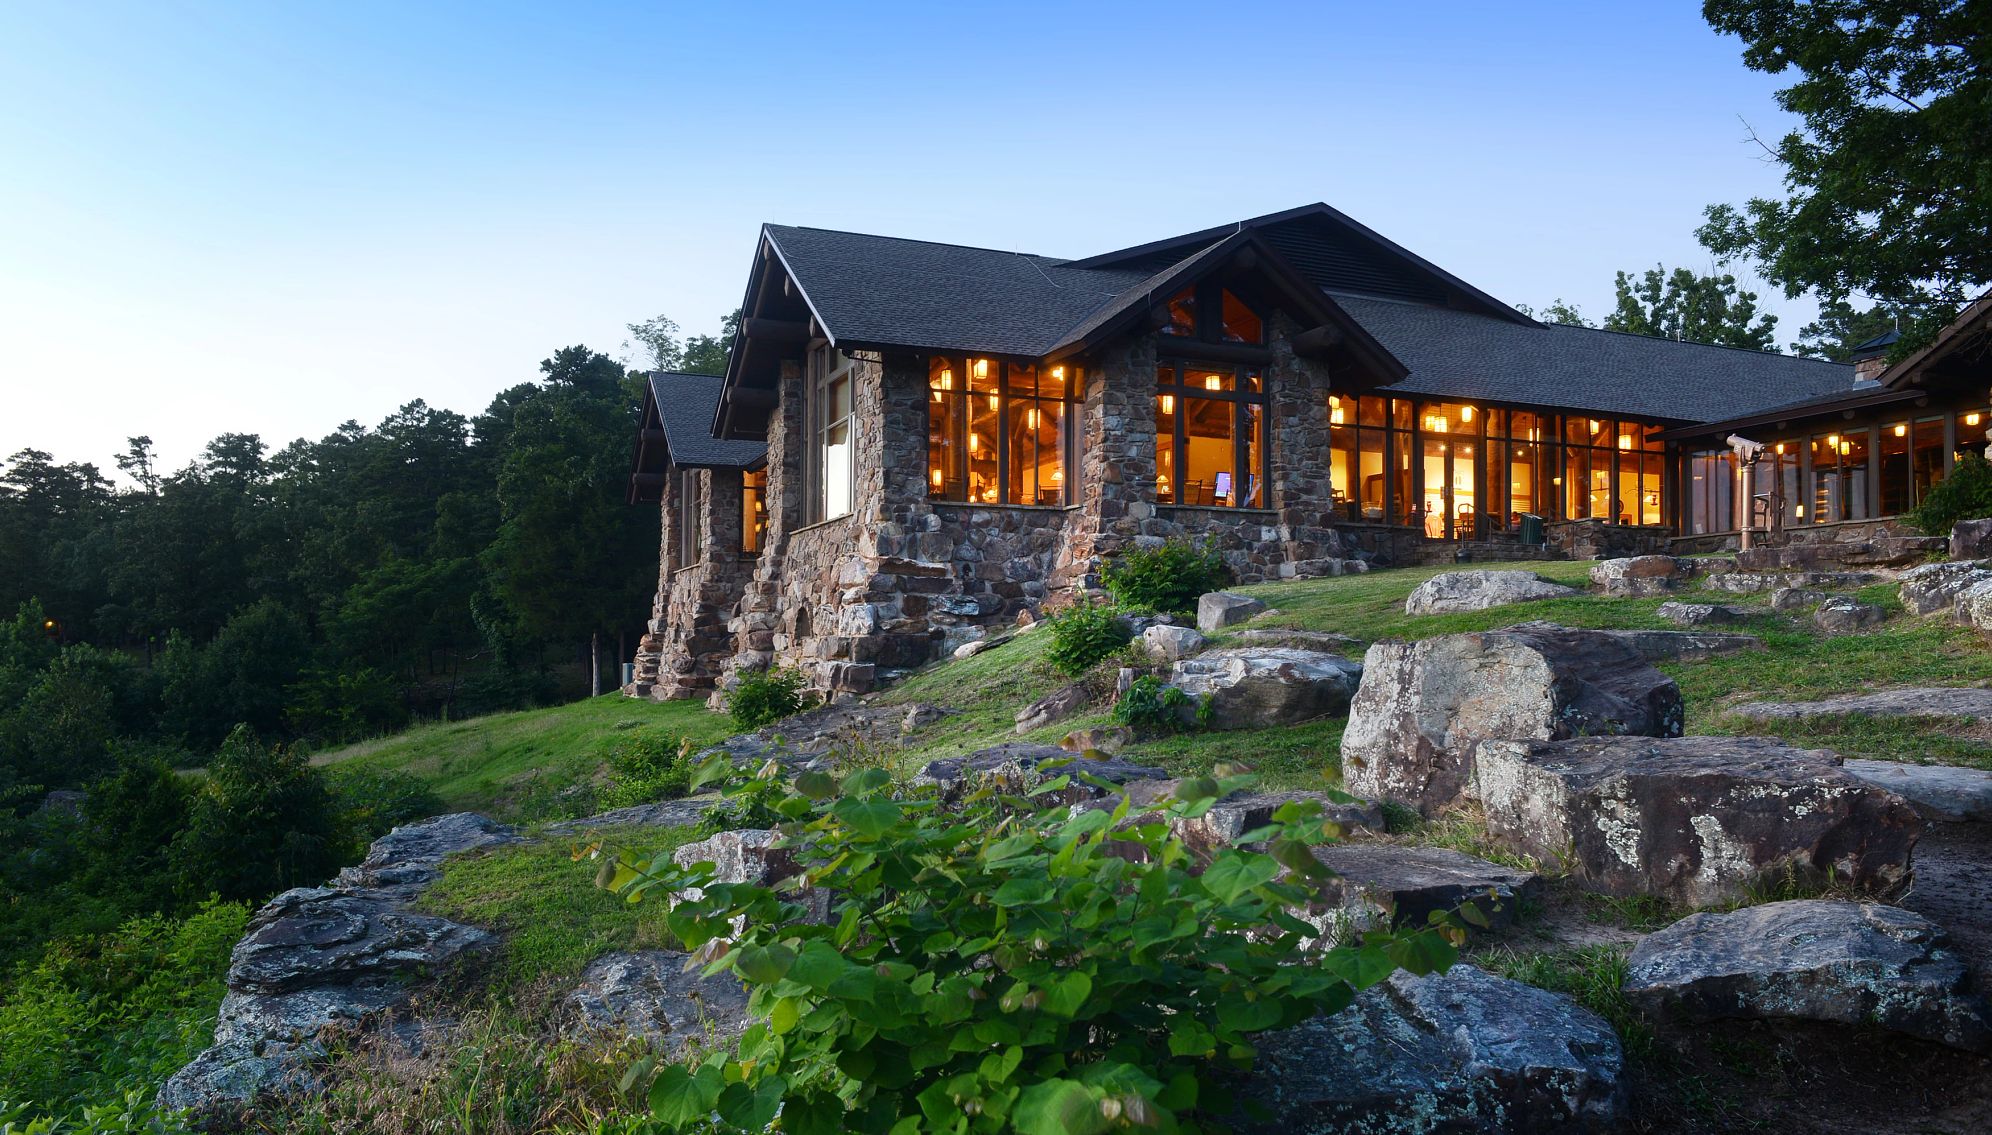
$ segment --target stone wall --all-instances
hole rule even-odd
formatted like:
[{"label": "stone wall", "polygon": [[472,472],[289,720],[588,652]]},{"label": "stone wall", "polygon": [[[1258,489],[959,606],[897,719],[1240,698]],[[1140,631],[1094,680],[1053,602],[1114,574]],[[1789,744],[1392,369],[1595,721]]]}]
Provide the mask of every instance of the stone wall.
[{"label": "stone wall", "polygon": [[1672,529],[1661,526],[1614,525],[1598,518],[1545,522],[1545,537],[1547,546],[1563,556],[1572,559],[1620,558],[1666,552],[1671,542]]},{"label": "stone wall", "polygon": [[[754,570],[755,557],[742,553],[743,519],[741,472],[735,469],[694,471],[695,499],[687,503],[680,473],[674,466],[666,474],[661,503],[660,577],[650,619],[635,655],[635,675],[626,693],[656,701],[705,696],[713,689],[736,649],[728,621],[741,591]],[[698,514],[698,558],[687,560],[679,555],[677,519],[687,506]]]}]

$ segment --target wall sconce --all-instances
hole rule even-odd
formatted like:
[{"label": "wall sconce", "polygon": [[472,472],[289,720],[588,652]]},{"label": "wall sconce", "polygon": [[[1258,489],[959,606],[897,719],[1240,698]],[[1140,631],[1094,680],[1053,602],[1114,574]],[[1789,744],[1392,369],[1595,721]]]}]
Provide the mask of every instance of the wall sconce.
[{"label": "wall sconce", "polygon": [[1053,468],[1050,479],[1055,483],[1062,483],[1064,479],[1062,468]]},{"label": "wall sconce", "polygon": [[1000,409],[1000,395],[992,393],[988,396],[989,408],[993,411]]},{"label": "wall sconce", "polygon": [[1829,447],[1837,447],[1840,442],[1840,436],[1837,434],[1829,434],[1826,440]]},{"label": "wall sconce", "polygon": [[1599,420],[1592,419],[1588,420],[1589,432],[1594,435],[1598,434],[1601,429],[1601,424]]},{"label": "wall sconce", "polygon": [[982,444],[978,433],[971,432],[968,439],[969,443],[968,448],[972,456],[980,453]]},{"label": "wall sconce", "polygon": [[1905,437],[1907,433],[1907,428],[1906,424],[1898,424],[1893,427],[1893,434],[1897,437]]},{"label": "wall sconce", "polygon": [[974,374],[976,378],[986,378],[988,375],[988,359],[979,359],[974,362]]},{"label": "wall sconce", "polygon": [[1470,405],[1466,405],[1461,407],[1460,414],[1460,418],[1462,422],[1469,423],[1473,421],[1475,412],[1474,407]]},{"label": "wall sconce", "polygon": [[1972,413],[1965,416],[1966,425],[1976,426],[1981,423],[1981,415],[1977,413]]},{"label": "wall sconce", "polygon": [[938,388],[941,390],[952,390],[952,372],[951,368],[944,368],[941,372],[939,377]]},{"label": "wall sconce", "polygon": [[1204,384],[1206,390],[1216,391],[1222,388],[1222,377],[1213,373],[1205,377]]},{"label": "wall sconce", "polygon": [[1027,427],[1031,429],[1037,429],[1040,423],[1040,415],[1037,409],[1034,407],[1027,411],[1026,418]]},{"label": "wall sconce", "polygon": [[1174,415],[1175,405],[1173,396],[1165,394],[1160,397],[1160,408],[1164,415]]},{"label": "wall sconce", "polygon": [[1628,451],[1632,449],[1633,438],[1628,435],[1621,435],[1618,440],[1618,445],[1619,449]]},{"label": "wall sconce", "polygon": [[943,482],[943,472],[938,468],[933,468],[930,473],[931,484],[936,488],[942,487]]}]

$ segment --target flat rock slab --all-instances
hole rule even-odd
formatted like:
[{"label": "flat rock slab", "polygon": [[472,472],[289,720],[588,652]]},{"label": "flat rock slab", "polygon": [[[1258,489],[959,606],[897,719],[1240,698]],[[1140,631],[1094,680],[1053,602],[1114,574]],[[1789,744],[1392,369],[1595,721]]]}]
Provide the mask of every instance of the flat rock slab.
[{"label": "flat rock slab", "polygon": [[1363,843],[1326,845],[1313,849],[1313,856],[1337,876],[1320,884],[1320,903],[1301,917],[1323,928],[1325,941],[1338,944],[1361,930],[1376,927],[1423,926],[1433,911],[1451,912],[1470,901],[1497,927],[1513,922],[1520,904],[1538,898],[1542,885],[1538,875],[1448,849]]},{"label": "flat rock slab", "polygon": [[1345,712],[1361,680],[1362,664],[1340,655],[1288,647],[1245,646],[1211,651],[1173,663],[1170,684],[1208,703],[1211,725],[1219,729],[1242,729],[1289,725]]},{"label": "flat rock slab", "polygon": [[908,715],[917,711],[936,718],[949,712],[939,707],[871,705],[845,694],[831,702],[770,724],[750,733],[735,735],[697,754],[697,760],[724,754],[740,766],[758,766],[771,759],[787,767],[798,768],[830,756],[856,741],[874,744],[893,744],[902,736]]},{"label": "flat rock slab", "polygon": [[1925,817],[1947,822],[1992,822],[1992,772],[1964,767],[1937,765],[1915,765],[1881,760],[1848,759],[1843,766],[1847,772],[1862,780],[1892,792],[1911,802]]},{"label": "flat rock slab", "polygon": [[702,795],[620,808],[579,819],[548,824],[542,830],[549,835],[575,835],[602,828],[626,826],[657,827],[693,827],[703,822],[707,810],[723,803],[722,797],[714,794]]},{"label": "flat rock slab", "polygon": [[1535,1133],[1590,1132],[1615,1129],[1625,1116],[1622,1049],[1609,1024],[1570,999],[1461,964],[1444,973],[1417,977],[1401,972],[1358,995],[1348,1010],[1256,1038],[1260,1056],[1240,1094],[1270,1110],[1270,1118],[1247,1129],[1284,1135],[1416,1133]]},{"label": "flat rock slab", "polygon": [[1590,582],[1609,597],[1634,597],[1655,595],[1674,590],[1695,574],[1694,561],[1662,555],[1644,555],[1600,561],[1589,570]]},{"label": "flat rock slab", "polygon": [[1679,735],[1684,714],[1679,689],[1634,646],[1611,634],[1538,623],[1492,631],[1436,637],[1416,643],[1382,642],[1370,647],[1341,748],[1347,789],[1358,796],[1403,802],[1430,816],[1472,791],[1474,746],[1488,740],[1547,740],[1591,734]]},{"label": "flat rock slab", "polygon": [[1644,938],[1629,956],[1623,991],[1647,1013],[1669,1022],[1690,1023],[1719,1019],[1795,1019],[1870,1025],[1973,1051],[1992,1051],[1992,1025],[1985,1000],[1970,989],[1969,971],[1936,924],[1910,911],[1875,903],[1803,900],[1770,903],[1731,912],[1695,914]]},{"label": "flat rock slab", "polygon": [[1268,606],[1257,598],[1221,592],[1203,594],[1199,599],[1197,610],[1197,629],[1205,633],[1211,633],[1250,619],[1266,612]]},{"label": "flat rock slab", "polygon": [[1030,703],[1015,714],[1015,732],[1027,733],[1072,716],[1092,703],[1094,695],[1084,683],[1073,683],[1056,690]]},{"label": "flat rock slab", "polygon": [[1747,609],[1726,605],[1687,603],[1670,601],[1661,604],[1656,613],[1660,618],[1684,626],[1699,626],[1737,623],[1749,617]]},{"label": "flat rock slab", "polygon": [[1408,615],[1426,615],[1477,611],[1505,605],[1582,594],[1577,589],[1547,580],[1532,572],[1518,571],[1476,570],[1441,573],[1421,583],[1407,598],[1404,609]]},{"label": "flat rock slab", "polygon": [[1907,688],[1837,696],[1810,702],[1754,702],[1736,706],[1727,712],[1755,720],[1801,720],[1811,718],[1849,716],[1962,718],[1976,720],[1992,720],[1992,688]]},{"label": "flat rock slab", "polygon": [[1832,596],[1820,603],[1813,615],[1814,626],[1828,634],[1835,635],[1863,633],[1881,625],[1886,615],[1879,606],[1840,596]]},{"label": "flat rock slab", "polygon": [[944,801],[953,802],[976,790],[984,788],[1007,794],[1022,794],[1057,776],[1071,774],[1074,780],[1058,799],[1047,798],[1044,803],[1075,803],[1105,795],[1105,791],[1080,779],[1080,773],[1120,786],[1136,780],[1162,780],[1168,776],[1165,770],[1111,757],[1087,757],[1056,746],[1010,742],[958,757],[938,759],[927,764],[909,782],[915,787],[935,787]]},{"label": "flat rock slab", "polygon": [[1961,596],[1978,585],[1992,581],[1992,573],[1982,561],[1957,560],[1948,562],[1926,564],[1904,571],[1898,578],[1898,595],[1905,608],[1912,614],[1927,615],[1955,608]]},{"label": "flat rock slab", "polygon": [[748,995],[741,983],[729,974],[701,977],[696,966],[687,972],[688,955],[675,951],[614,952],[591,961],[565,1002],[579,1029],[589,1032],[613,1032],[666,1043],[674,1056],[689,1044],[724,1045],[738,1037],[748,1023]]},{"label": "flat rock slab", "polygon": [[1613,895],[1654,895],[1690,907],[1746,900],[1753,886],[1791,876],[1820,881],[1831,879],[1879,896],[1900,893],[1911,881],[1910,856],[1923,824],[1907,801],[1848,774],[1830,752],[1797,749],[1772,739],[1719,737],[1660,738],[1614,737],[1541,742],[1485,742],[1478,748],[1476,781],[1492,837],[1544,863],[1560,863],[1585,888]]},{"label": "flat rock slab", "polygon": [[1743,571],[1710,574],[1704,584],[1707,588],[1738,593],[1752,593],[1776,591],[1782,588],[1801,588],[1827,591],[1856,589],[1876,583],[1879,577],[1868,572],[1801,572],[1767,573]]},{"label": "flat rock slab", "polygon": [[1363,641],[1340,633],[1273,628],[1252,628],[1234,632],[1231,638],[1238,643],[1256,646],[1287,646],[1344,655],[1363,646]]},{"label": "flat rock slab", "polygon": [[[1649,662],[1695,661],[1741,651],[1763,649],[1764,644],[1757,636],[1743,633],[1695,630],[1600,629],[1582,632],[1602,636],[1626,645]],[[1574,630],[1548,621],[1529,621],[1508,629],[1550,632],[1569,632]]]}]

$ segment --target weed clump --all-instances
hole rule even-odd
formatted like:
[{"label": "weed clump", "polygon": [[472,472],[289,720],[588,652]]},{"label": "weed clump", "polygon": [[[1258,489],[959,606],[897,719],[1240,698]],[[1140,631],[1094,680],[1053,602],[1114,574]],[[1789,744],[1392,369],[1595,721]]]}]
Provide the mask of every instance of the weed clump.
[{"label": "weed clump", "polygon": [[727,695],[726,707],[735,725],[743,731],[751,731],[809,708],[815,703],[815,696],[804,689],[806,678],[800,671],[788,668],[770,669],[740,674],[736,687]]},{"label": "weed clump", "polygon": [[1213,542],[1176,537],[1152,547],[1133,547],[1112,558],[1102,569],[1101,580],[1118,605],[1127,608],[1179,614],[1191,614],[1199,597],[1233,583],[1233,574]]}]

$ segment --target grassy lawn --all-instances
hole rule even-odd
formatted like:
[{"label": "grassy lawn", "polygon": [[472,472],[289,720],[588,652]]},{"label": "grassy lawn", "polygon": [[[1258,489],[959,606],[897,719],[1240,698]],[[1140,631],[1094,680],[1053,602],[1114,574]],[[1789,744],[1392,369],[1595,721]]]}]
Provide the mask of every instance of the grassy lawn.
[{"label": "grassy lawn", "polygon": [[312,763],[323,765],[349,763],[408,773],[427,781],[451,810],[478,810],[505,820],[549,814],[549,800],[563,790],[592,782],[617,738],[628,730],[658,728],[679,732],[703,746],[733,733],[729,719],[696,701],[654,703],[612,694],[559,706],[500,714],[430,726],[317,754]]},{"label": "grassy lawn", "polygon": [[693,838],[691,829],[635,828],[601,830],[590,837],[507,846],[445,860],[442,878],[425,893],[420,903],[425,910],[504,934],[497,965],[498,984],[507,986],[575,977],[592,958],[613,951],[667,947],[673,944],[663,920],[665,906],[660,897],[633,904],[594,886],[596,862],[574,860],[575,847],[597,838],[647,854],[670,850]]}]

